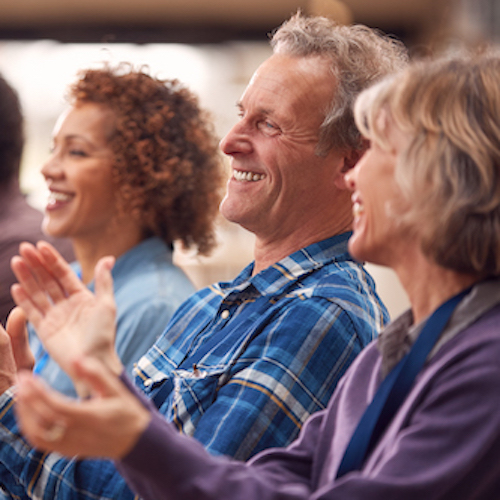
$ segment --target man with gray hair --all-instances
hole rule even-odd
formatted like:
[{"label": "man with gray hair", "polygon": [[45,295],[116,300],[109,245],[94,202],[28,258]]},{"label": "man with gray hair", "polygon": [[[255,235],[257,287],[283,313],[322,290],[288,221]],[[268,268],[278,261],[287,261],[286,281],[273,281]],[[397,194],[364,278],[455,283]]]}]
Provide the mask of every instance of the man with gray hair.
[{"label": "man with gray hair", "polygon": [[[272,37],[273,55],[258,68],[239,102],[239,120],[221,142],[221,150],[231,158],[232,174],[220,209],[223,216],[256,234],[254,261],[231,283],[218,283],[196,293],[181,306],[154,347],[138,362],[136,383],[160,411],[178,430],[199,440],[211,453],[246,460],[262,449],[290,444],[310,414],[325,407],[338,381],[357,354],[375,337],[387,319],[387,313],[376,293],[372,277],[346,251],[352,220],[350,193],[342,175],[355,164],[365,149],[353,122],[351,106],[358,93],[378,79],[401,68],[408,60],[403,45],[364,26],[339,26],[323,17],[305,17],[298,13],[280,27]],[[12,266],[21,282],[35,263],[57,263],[71,289],[60,283],[65,296],[51,296],[55,288],[38,290],[50,298],[42,312],[18,286],[12,294],[33,323],[51,355],[74,378],[74,360],[78,355],[75,339],[85,338],[86,354],[97,354],[115,374],[122,375],[122,366],[113,353],[113,307],[88,292],[47,245],[37,248],[26,244]],[[92,460],[69,460],[33,449],[20,437],[13,412],[13,375],[3,379],[0,407],[0,480],[13,498],[135,498],[111,462]],[[63,429],[47,429],[47,440],[64,440]],[[62,320],[66,327],[54,330],[55,318]],[[70,300],[73,320],[64,316],[69,304]],[[18,340],[19,328],[8,332]]]}]

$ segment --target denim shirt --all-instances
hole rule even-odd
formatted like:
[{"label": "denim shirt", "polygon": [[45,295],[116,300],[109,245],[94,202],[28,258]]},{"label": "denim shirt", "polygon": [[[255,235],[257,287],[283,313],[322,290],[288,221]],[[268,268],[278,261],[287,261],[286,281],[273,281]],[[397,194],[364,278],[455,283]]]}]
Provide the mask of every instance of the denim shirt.
[{"label": "denim shirt", "polygon": [[164,335],[138,364],[136,383],[155,403],[159,410],[185,434],[194,436],[214,455],[229,455],[242,461],[270,446],[284,446],[297,436],[303,423],[312,413],[325,407],[339,379],[355,356],[374,338],[387,317],[374,291],[373,282],[361,266],[350,258],[346,251],[347,234],[317,243],[297,252],[252,277],[252,263],[232,282],[216,284],[198,292],[180,307]]}]

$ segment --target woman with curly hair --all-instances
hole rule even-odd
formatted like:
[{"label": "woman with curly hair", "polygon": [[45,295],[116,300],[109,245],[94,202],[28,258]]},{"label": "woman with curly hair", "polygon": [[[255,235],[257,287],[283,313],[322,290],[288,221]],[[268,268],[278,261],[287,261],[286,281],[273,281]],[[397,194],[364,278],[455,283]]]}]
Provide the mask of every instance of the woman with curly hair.
[{"label": "woman with curly hair", "polygon": [[[84,70],[70,89],[68,99],[70,106],[59,119],[55,127],[51,155],[41,169],[50,192],[42,228],[48,235],[71,238],[77,260],[73,265],[83,282],[92,290],[95,264],[104,255],[114,255],[116,262],[113,270],[114,286],[117,302],[117,325],[116,348],[128,372],[132,373],[133,365],[148,349],[162,332],[176,308],[195,290],[185,273],[172,263],[173,242],[178,241],[186,248],[195,248],[201,254],[207,254],[215,244],[214,221],[218,210],[222,173],[217,142],[210,123],[192,93],[175,80],[163,81],[121,64],[118,68]],[[30,328],[30,344],[36,359],[35,370],[52,386],[69,395],[76,394],[71,380],[47,354],[34,331]]]}]

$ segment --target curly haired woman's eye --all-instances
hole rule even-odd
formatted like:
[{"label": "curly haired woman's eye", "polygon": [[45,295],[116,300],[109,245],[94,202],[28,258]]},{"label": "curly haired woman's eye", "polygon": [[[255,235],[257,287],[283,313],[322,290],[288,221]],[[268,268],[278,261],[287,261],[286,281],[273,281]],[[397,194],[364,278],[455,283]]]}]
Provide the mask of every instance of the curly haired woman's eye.
[{"label": "curly haired woman's eye", "polygon": [[86,157],[88,156],[86,152],[82,150],[77,149],[73,149],[69,151],[69,154],[72,156]]}]

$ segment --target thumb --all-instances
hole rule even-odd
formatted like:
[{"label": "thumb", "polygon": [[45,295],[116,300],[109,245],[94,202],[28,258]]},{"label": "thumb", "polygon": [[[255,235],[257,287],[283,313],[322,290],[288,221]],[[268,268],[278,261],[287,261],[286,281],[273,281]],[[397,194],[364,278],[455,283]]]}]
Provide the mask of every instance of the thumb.
[{"label": "thumb", "polygon": [[115,262],[115,258],[112,256],[107,256],[100,259],[97,263],[95,269],[95,294],[100,300],[105,298],[109,300],[111,298],[114,303],[113,292],[113,280],[111,272]]},{"label": "thumb", "polygon": [[75,373],[75,377],[86,385],[90,389],[92,394],[102,397],[107,397],[119,395],[123,390],[122,383],[115,374],[110,371],[105,364],[95,358],[87,357],[75,360],[73,365]]},{"label": "thumb", "polygon": [[18,370],[24,369],[28,370],[32,370],[34,365],[34,357],[30,348],[28,338],[28,332],[26,327],[27,319],[23,310],[19,307],[15,307],[11,312],[8,317],[6,325],[6,330],[10,338],[15,362]]}]

